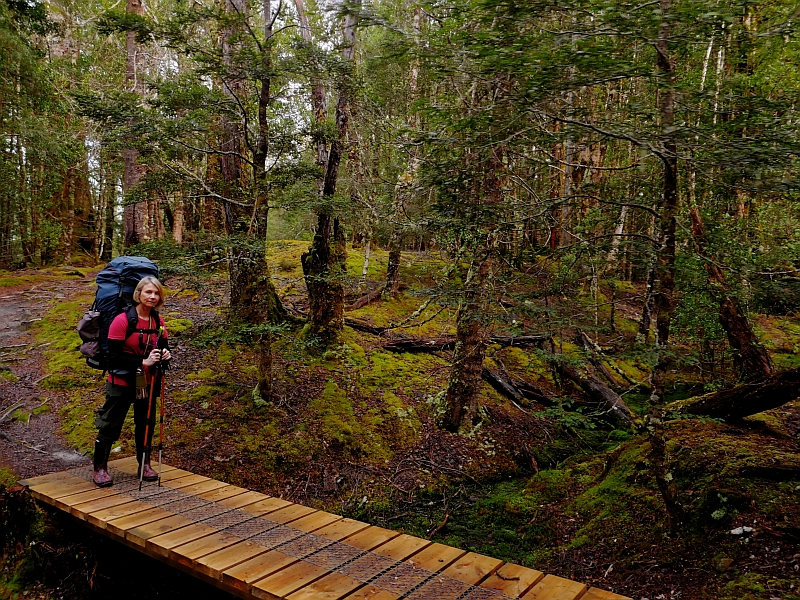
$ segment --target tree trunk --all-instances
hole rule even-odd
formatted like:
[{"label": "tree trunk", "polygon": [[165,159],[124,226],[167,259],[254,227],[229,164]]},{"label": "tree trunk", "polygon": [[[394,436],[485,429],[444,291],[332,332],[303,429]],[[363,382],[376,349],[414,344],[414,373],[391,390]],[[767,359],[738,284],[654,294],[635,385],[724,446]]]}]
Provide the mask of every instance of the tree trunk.
[{"label": "tree trunk", "polygon": [[343,283],[344,269],[344,235],[338,220],[325,213],[319,213],[318,226],[310,250],[302,255],[301,260],[309,298],[309,334],[318,339],[325,345],[333,343],[340,338],[344,325],[344,287]]},{"label": "tree trunk", "polygon": [[707,244],[705,227],[698,209],[694,206],[690,210],[692,225],[692,231],[698,253],[704,259],[710,285],[719,302],[719,318],[731,346],[735,351],[735,361],[742,380],[754,380],[769,377],[773,370],[772,362],[766,350],[760,343],[738,301],[728,293],[729,289],[725,275],[721,268],[709,259],[706,252]]},{"label": "tree trunk", "polygon": [[[330,147],[322,190],[323,207],[318,214],[317,229],[310,248],[301,258],[309,299],[309,333],[327,345],[340,339],[344,326],[344,281],[346,252],[344,232],[340,225],[338,218],[334,218],[329,205],[336,191],[340,164],[345,148],[349,118],[348,86],[343,81],[339,86],[336,113],[337,136]],[[357,13],[361,3],[356,2],[345,18],[343,58],[352,65],[355,50]]]},{"label": "tree trunk", "polygon": [[[148,221],[148,210],[142,203],[131,203],[124,206],[123,213],[123,243],[126,247],[146,241],[150,237],[147,229]],[[135,31],[127,31],[126,36],[126,70],[125,77],[126,89],[140,95],[144,92],[139,69],[139,50]],[[123,181],[123,194],[128,195],[140,182],[143,168],[138,162],[138,150],[133,147],[123,148],[123,162],[124,166]],[[141,0],[126,0],[126,12],[131,15],[140,16],[144,14]]]},{"label": "tree trunk", "polygon": [[655,298],[657,344],[660,350],[658,361],[653,374],[653,391],[651,395],[646,423],[651,448],[649,456],[657,486],[665,504],[670,530],[675,530],[683,521],[683,510],[677,499],[677,489],[670,473],[666,453],[666,436],[663,425],[664,417],[663,405],[669,359],[666,352],[675,305],[674,293],[675,285],[676,224],[678,207],[677,146],[674,135],[675,85],[675,65],[669,51],[671,0],[660,0],[662,22],[655,46],[657,54],[657,65],[663,77],[660,106],[661,125],[664,142],[661,149],[662,173],[662,200],[660,216],[660,239],[662,244],[657,255],[657,292]]},{"label": "tree trunk", "polygon": [[177,193],[173,199],[173,208],[172,237],[173,241],[178,244],[183,243],[184,221],[184,199],[182,193]]},{"label": "tree trunk", "polygon": [[[418,164],[416,149],[412,147],[407,168],[398,179],[395,188],[394,216],[389,244],[389,253],[385,285],[384,289],[386,295],[395,298],[399,295],[399,277],[401,258],[401,244],[402,240],[401,229],[398,222],[402,215],[405,203],[410,200],[412,184],[414,180]],[[416,101],[418,96],[419,61],[416,57],[412,61],[409,79],[409,96],[412,103]],[[421,26],[421,7],[414,7],[413,24],[415,39],[418,43]],[[411,114],[408,119],[409,128],[414,129],[418,127],[416,114]]]},{"label": "tree trunk", "polygon": [[457,335],[445,402],[446,410],[443,426],[450,431],[457,432],[463,427],[471,426],[477,413],[483,364],[488,340],[487,323],[487,312],[489,295],[486,283],[491,276],[492,262],[490,255],[486,254],[475,259],[465,282],[467,288],[460,303],[457,315]]}]

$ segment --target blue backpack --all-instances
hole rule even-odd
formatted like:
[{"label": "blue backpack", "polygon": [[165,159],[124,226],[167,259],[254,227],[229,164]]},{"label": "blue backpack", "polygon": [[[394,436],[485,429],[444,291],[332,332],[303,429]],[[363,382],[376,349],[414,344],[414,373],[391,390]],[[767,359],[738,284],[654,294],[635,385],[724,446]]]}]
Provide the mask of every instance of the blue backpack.
[{"label": "blue backpack", "polygon": [[[159,277],[158,267],[149,258],[132,256],[121,256],[111,261],[96,277],[97,290],[94,302],[78,324],[77,329],[83,343],[80,347],[80,351],[86,358],[86,362],[89,367],[105,371],[108,367],[108,334],[111,323],[117,315],[125,312],[128,319],[128,331],[126,338],[136,329],[138,318],[134,309],[133,293],[140,280],[147,276]],[[156,313],[156,322],[160,322]]]}]

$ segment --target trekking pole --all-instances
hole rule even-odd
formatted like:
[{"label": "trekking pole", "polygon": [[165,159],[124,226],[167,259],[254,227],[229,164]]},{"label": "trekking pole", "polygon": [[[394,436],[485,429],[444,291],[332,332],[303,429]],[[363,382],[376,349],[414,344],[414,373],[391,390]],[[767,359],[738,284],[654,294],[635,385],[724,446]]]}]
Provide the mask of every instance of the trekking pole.
[{"label": "trekking pole", "polygon": [[153,391],[156,383],[153,381],[150,386],[149,393],[144,436],[144,441],[142,450],[143,452],[139,466],[140,475],[139,488],[140,492],[142,488],[144,467],[149,431],[153,398]]},{"label": "trekking pole", "polygon": [[[158,367],[161,381],[160,394],[160,412],[158,456],[159,460],[158,473],[158,487],[161,487],[162,460],[163,446],[163,430],[165,406],[165,378],[166,364],[161,360],[159,360]],[[159,337],[158,346],[162,346],[162,339],[164,338]]]}]

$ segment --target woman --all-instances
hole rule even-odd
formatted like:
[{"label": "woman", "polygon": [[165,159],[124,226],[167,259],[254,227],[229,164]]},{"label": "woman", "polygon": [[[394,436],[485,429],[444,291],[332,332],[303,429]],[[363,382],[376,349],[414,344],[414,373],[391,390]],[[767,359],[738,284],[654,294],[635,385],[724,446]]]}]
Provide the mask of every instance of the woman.
[{"label": "woman", "polygon": [[[158,365],[160,361],[169,361],[171,356],[167,343],[167,334],[163,320],[156,311],[164,304],[164,290],[162,285],[155,277],[147,276],[139,282],[133,294],[134,307],[116,316],[110,325],[108,337],[108,351],[109,365],[105,404],[99,411],[95,421],[98,433],[95,445],[93,482],[100,487],[112,486],[112,479],[108,472],[107,463],[112,445],[119,439],[126,416],[132,403],[134,408],[136,454],[139,465],[139,473],[145,481],[155,481],[159,477],[150,464],[150,452],[155,420],[155,401],[159,393]],[[150,418],[148,423],[148,408],[151,385],[153,402],[149,409]]]}]

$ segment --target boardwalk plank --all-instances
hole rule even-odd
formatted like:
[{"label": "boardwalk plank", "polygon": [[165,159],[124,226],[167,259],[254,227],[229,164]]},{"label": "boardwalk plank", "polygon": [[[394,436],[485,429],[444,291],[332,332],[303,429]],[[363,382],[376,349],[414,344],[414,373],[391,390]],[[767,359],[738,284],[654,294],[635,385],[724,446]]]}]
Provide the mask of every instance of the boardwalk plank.
[{"label": "boardwalk plank", "polygon": [[242,541],[230,547],[226,548],[197,560],[195,566],[196,570],[212,578],[221,580],[223,572],[237,565],[269,551],[269,550],[251,541]]},{"label": "boardwalk plank", "polygon": [[257,492],[249,491],[227,498],[217,500],[218,503],[225,506],[238,509],[250,505],[269,499],[269,496]]},{"label": "boardwalk plank", "polygon": [[[290,504],[291,505],[267,513],[270,520],[284,524],[288,524],[301,518],[316,512],[314,509],[300,505]],[[245,507],[244,510],[251,512],[251,507]],[[278,499],[271,498],[270,501],[278,501]],[[257,503],[256,505],[252,505],[253,508],[259,504]],[[265,504],[269,501],[263,501]]]},{"label": "boardwalk plank", "polygon": [[319,511],[290,522],[292,527],[308,532],[312,532],[332,524],[343,518],[339,516]]},{"label": "boardwalk plank", "polygon": [[284,569],[253,584],[251,592],[256,598],[270,599],[277,598],[283,598],[329,573],[326,568],[299,561]]},{"label": "boardwalk plank", "polygon": [[135,502],[133,498],[124,494],[110,494],[110,495],[86,502],[79,503],[70,507],[70,513],[82,520],[87,520],[91,513],[120,505],[123,505]]},{"label": "boardwalk plank", "polygon": [[139,546],[145,547],[147,540],[194,524],[193,521],[180,515],[172,515],[170,512],[170,516],[138,526],[132,528],[125,533],[125,539]]},{"label": "boardwalk plank", "polygon": [[521,596],[527,592],[533,585],[537,583],[544,577],[544,573],[509,563],[494,571],[480,586],[498,591],[512,598],[516,598]]},{"label": "boardwalk plank", "polygon": [[216,533],[216,530],[200,523],[194,523],[148,539],[145,546],[148,551],[158,556],[167,557],[171,548],[178,546],[211,534]]},{"label": "boardwalk plank", "polygon": [[363,586],[350,595],[346,597],[346,600],[397,600],[398,596],[397,595],[375,587],[370,585]]},{"label": "boardwalk plank", "polygon": [[430,541],[405,534],[402,534],[375,549],[374,553],[398,560],[405,560],[423,548],[432,544]]},{"label": "boardwalk plank", "polygon": [[157,507],[152,508],[130,515],[111,520],[106,523],[106,530],[111,534],[118,535],[124,538],[127,531],[131,529],[145,524],[174,516],[172,513]]},{"label": "boardwalk plank", "polygon": [[628,600],[626,597],[610,592],[598,589],[599,588],[590,588],[585,595],[580,598],[580,600]]},{"label": "boardwalk plank", "polygon": [[241,538],[233,535],[221,532],[214,532],[214,533],[172,548],[167,557],[187,566],[192,566],[193,562],[200,558],[241,542]]},{"label": "boardwalk plank", "polygon": [[101,499],[102,498],[117,495],[117,492],[110,488],[99,488],[93,485],[93,489],[88,490],[59,498],[54,500],[53,505],[62,510],[69,513],[72,506],[79,504]]},{"label": "boardwalk plank", "polygon": [[314,532],[318,535],[324,536],[330,539],[337,540],[344,540],[348,543],[350,543],[349,537],[370,527],[368,524],[347,518],[343,518]]},{"label": "boardwalk plank", "polygon": [[363,583],[349,577],[336,573],[331,573],[320,579],[287,596],[288,600],[339,600],[351,592],[363,585]]},{"label": "boardwalk plank", "polygon": [[55,499],[89,490],[96,489],[96,486],[91,482],[77,477],[71,476],[71,477],[58,480],[54,480],[30,487],[29,489],[34,495],[38,495],[51,499]]},{"label": "boardwalk plank", "polygon": [[222,581],[231,587],[244,592],[250,592],[252,584],[295,563],[297,559],[277,551],[270,551],[233,567],[222,573]]},{"label": "boardwalk plank", "polygon": [[425,569],[429,571],[436,572],[443,570],[460,557],[466,554],[465,551],[438,543],[434,543],[426,547],[407,561],[417,568]]},{"label": "boardwalk plank", "polygon": [[475,586],[504,563],[500,560],[473,553],[469,553],[460,557],[451,565],[445,569],[444,574],[455,579],[468,583]]},{"label": "boardwalk plank", "polygon": [[131,501],[131,502],[120,504],[92,512],[86,515],[86,521],[95,526],[104,529],[107,522],[118,518],[149,510],[151,506],[143,502],[136,500]]},{"label": "boardwalk plank", "polygon": [[543,579],[533,586],[534,587],[521,598],[524,600],[576,600],[582,596],[588,587],[583,584],[552,575],[546,575]]}]

